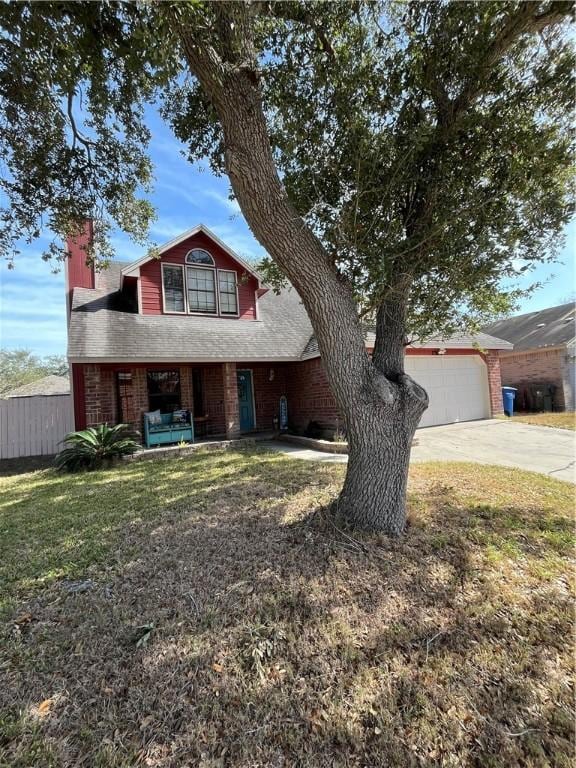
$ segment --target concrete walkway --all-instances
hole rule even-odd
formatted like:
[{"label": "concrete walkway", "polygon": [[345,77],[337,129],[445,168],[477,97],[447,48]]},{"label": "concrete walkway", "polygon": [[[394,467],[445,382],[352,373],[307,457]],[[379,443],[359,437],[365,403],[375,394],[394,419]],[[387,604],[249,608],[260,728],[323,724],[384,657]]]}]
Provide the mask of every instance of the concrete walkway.
[{"label": "concrete walkway", "polygon": [[[572,483],[576,482],[575,461],[576,435],[571,431],[494,419],[425,428],[418,430],[416,434],[417,445],[412,448],[412,462],[435,461],[467,461],[513,467],[537,472]],[[293,445],[272,441],[259,443],[264,447],[287,454],[295,458],[325,462],[342,463],[347,461],[347,456],[327,454]]]},{"label": "concrete walkway", "polygon": [[327,463],[347,463],[348,457],[346,454],[332,454],[306,448],[302,446],[285,442],[279,440],[275,441],[262,441],[258,443],[258,446],[274,452],[283,453],[291,457],[311,461],[315,461]]}]

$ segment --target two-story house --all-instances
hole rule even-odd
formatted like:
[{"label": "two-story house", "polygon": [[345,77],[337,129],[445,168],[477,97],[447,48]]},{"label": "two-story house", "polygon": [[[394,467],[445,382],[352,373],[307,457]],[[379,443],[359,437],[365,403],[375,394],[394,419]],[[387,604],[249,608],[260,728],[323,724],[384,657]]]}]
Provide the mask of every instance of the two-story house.
[{"label": "two-story house", "polygon": [[[69,256],[66,273],[69,320],[68,345],[76,428],[103,423],[131,422],[141,431],[143,414],[157,409],[164,413],[183,408],[192,412],[197,435],[235,437],[242,433],[270,430],[278,423],[281,396],[286,397],[289,422],[295,429],[304,430],[311,421],[335,425],[339,416],[325,376],[310,321],[296,291],[290,287],[277,295],[265,285],[253,266],[244,261],[202,224],[163,245],[155,257],[147,256],[133,262],[113,262],[109,268],[98,273],[86,263],[85,243],[92,235],[92,224],[87,223],[84,235],[68,241]],[[422,419],[422,426],[483,418],[502,412],[498,350],[510,348],[510,344],[482,333],[478,338],[463,336],[407,348],[407,369],[430,393],[430,407]],[[367,335],[367,347],[373,346],[373,336]]]}]

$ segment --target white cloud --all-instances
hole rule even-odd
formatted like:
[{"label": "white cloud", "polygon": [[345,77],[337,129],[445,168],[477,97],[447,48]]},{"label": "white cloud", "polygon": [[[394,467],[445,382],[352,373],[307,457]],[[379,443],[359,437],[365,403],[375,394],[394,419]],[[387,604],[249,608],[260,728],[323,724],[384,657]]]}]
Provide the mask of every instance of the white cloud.
[{"label": "white cloud", "polygon": [[204,196],[214,200],[235,215],[241,215],[241,209],[236,199],[232,200],[227,196],[215,189],[205,189],[201,192]]},{"label": "white cloud", "polygon": [[28,250],[15,260],[14,269],[8,269],[5,264],[0,264],[0,345],[9,348],[21,347],[30,348],[38,354],[64,353],[66,348],[66,306],[63,264],[58,274],[53,274],[53,265],[42,260],[39,250]]},{"label": "white cloud", "polygon": [[231,223],[221,223],[209,228],[228,246],[240,256],[245,259],[252,261],[260,261],[266,254],[265,250],[260,245],[249,231],[242,232],[240,228]]},{"label": "white cloud", "polygon": [[151,235],[161,238],[162,242],[171,240],[191,228],[195,224],[179,219],[172,219],[168,217],[164,217],[153,224],[150,231]]}]

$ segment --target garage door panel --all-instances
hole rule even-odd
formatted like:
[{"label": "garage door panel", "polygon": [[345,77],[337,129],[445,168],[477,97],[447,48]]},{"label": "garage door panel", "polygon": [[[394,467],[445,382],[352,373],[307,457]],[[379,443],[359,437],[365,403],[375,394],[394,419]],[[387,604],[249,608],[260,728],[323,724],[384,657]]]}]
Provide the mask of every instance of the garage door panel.
[{"label": "garage door panel", "polygon": [[428,391],[430,404],[423,416],[419,426],[423,427],[484,418],[488,418],[490,413],[487,369],[482,359],[476,355],[451,356],[447,355],[408,356],[406,358],[406,371]]}]

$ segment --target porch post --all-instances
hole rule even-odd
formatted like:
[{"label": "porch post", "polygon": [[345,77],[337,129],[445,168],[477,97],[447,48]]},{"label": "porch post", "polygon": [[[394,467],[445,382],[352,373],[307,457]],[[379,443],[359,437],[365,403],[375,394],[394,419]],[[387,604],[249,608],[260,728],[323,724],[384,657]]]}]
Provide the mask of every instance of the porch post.
[{"label": "porch post", "polygon": [[236,363],[224,363],[222,367],[224,398],[224,412],[225,416],[226,438],[232,439],[240,437],[240,424],[238,400],[238,393],[236,367]]}]

